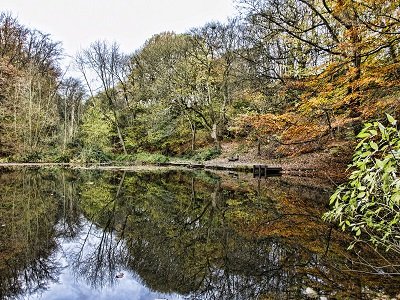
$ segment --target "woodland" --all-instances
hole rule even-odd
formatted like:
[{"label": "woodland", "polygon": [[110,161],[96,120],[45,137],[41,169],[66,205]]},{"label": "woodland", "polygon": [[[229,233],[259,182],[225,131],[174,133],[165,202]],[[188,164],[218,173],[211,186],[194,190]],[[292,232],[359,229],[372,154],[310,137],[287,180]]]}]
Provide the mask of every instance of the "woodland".
[{"label": "woodland", "polygon": [[[83,164],[97,162],[163,162],[175,158],[202,161],[232,155],[260,161],[294,159],[310,167],[331,171],[330,178],[343,178],[352,159],[350,181],[341,186],[330,200],[335,209],[325,219],[338,221],[343,229],[350,228],[357,237],[365,231],[374,243],[399,251],[400,183],[397,177],[400,155],[400,135],[396,125],[400,115],[400,0],[236,0],[238,15],[224,22],[211,22],[182,34],[163,32],[151,37],[129,55],[121,52],[117,43],[95,41],[76,55],[74,64],[81,78],[68,78],[59,63],[63,55],[62,45],[47,34],[24,26],[10,13],[0,13],[0,162],[51,162]],[[378,200],[385,205],[377,209]]]},{"label": "woodland", "polygon": [[254,155],[264,158],[279,158],[315,152],[324,152],[331,156],[351,157],[356,137],[365,121],[386,119],[385,112],[397,117],[399,110],[399,67],[400,11],[398,1],[286,0],[238,0],[236,4],[241,17],[232,18],[225,23],[211,22],[182,34],[164,32],[149,38],[141,48],[128,55],[121,52],[117,44],[104,41],[96,41],[76,55],[75,66],[82,74],[81,78],[66,78],[59,62],[63,55],[62,45],[45,33],[27,28],[9,13],[1,13],[0,21],[0,156],[3,161],[88,162],[146,159],[162,160],[171,157],[183,157],[204,160],[220,155],[222,144],[233,142],[235,154],[255,149]]}]

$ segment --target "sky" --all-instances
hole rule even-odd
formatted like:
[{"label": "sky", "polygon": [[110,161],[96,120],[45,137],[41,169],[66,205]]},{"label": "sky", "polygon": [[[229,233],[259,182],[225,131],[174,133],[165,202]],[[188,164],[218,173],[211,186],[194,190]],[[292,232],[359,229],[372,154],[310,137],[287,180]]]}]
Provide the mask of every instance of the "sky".
[{"label": "sky", "polygon": [[37,29],[45,33],[49,33],[54,41],[61,41],[67,55],[74,56],[79,49],[86,48],[95,40],[105,40],[118,43],[122,52],[131,53],[142,46],[152,35],[165,31],[173,31],[177,33],[185,32],[191,28],[201,26],[210,21],[216,20],[224,21],[229,17],[235,15],[234,0],[0,0],[0,11],[9,11],[22,24],[31,29]]},{"label": "sky", "polygon": [[[52,255],[48,260],[58,263],[56,269],[50,274],[58,278],[55,282],[47,282],[47,289],[40,289],[27,297],[32,300],[102,300],[113,299],[126,300],[130,299],[145,300],[183,300],[183,297],[174,294],[170,295],[162,294],[152,291],[140,282],[140,277],[130,269],[125,269],[120,263],[120,261],[113,261],[109,264],[115,267],[111,272],[107,272],[105,265],[99,267],[98,279],[103,279],[103,281],[98,280],[94,286],[90,279],[90,268],[86,264],[91,261],[101,242],[101,237],[104,237],[102,229],[92,226],[89,222],[85,222],[79,229],[78,235],[73,238],[58,238],[58,249]],[[122,244],[117,241],[115,236],[108,236],[107,242],[114,248],[116,256],[121,250]],[[114,279],[115,273],[122,273],[123,277],[118,279]],[[80,259],[75,259],[80,251],[82,251]],[[89,271],[85,274],[78,271],[87,270],[88,267]],[[120,247],[115,247],[118,243]],[[106,277],[101,277],[102,273]]]}]

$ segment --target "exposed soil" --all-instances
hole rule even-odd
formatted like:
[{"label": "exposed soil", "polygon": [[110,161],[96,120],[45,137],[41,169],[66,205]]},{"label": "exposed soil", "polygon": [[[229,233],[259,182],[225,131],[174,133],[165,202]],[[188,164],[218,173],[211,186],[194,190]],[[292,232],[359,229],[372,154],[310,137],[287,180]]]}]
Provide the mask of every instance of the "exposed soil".
[{"label": "exposed soil", "polygon": [[[351,160],[353,145],[349,144],[335,145],[331,145],[317,152],[304,153],[299,155],[294,155],[282,158],[271,158],[268,154],[264,154],[258,155],[255,147],[242,151],[238,150],[240,147],[238,143],[225,143],[221,145],[222,149],[222,154],[217,158],[209,161],[205,164],[216,165],[224,165],[228,166],[235,165],[249,165],[262,164],[273,167],[282,167],[284,174],[296,176],[315,177],[327,180],[333,183],[338,183],[344,181],[348,174],[347,167]],[[229,158],[238,158],[238,160],[233,162],[229,161]],[[268,153],[269,151],[264,151]]]}]

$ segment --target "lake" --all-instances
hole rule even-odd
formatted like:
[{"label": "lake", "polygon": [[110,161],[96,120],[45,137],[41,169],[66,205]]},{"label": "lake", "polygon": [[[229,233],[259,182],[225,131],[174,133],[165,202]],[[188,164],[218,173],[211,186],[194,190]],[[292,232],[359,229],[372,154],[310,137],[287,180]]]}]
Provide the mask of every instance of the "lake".
[{"label": "lake", "polygon": [[167,169],[127,171],[85,171],[51,168],[1,168],[0,173],[0,299],[226,299],[373,299],[400,295],[400,278],[389,264],[399,264],[398,258],[388,253],[378,253],[366,244],[358,244],[352,251],[346,250],[353,238],[335,227],[322,221],[321,216],[327,209],[332,186],[308,179],[284,177],[254,178],[248,174],[220,173]]}]

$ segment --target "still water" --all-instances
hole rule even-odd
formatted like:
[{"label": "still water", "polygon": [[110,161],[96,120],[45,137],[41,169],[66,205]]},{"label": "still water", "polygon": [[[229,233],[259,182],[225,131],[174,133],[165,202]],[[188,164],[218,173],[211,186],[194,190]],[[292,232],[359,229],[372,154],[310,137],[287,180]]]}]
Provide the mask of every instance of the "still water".
[{"label": "still water", "polygon": [[331,187],[293,178],[268,178],[260,180],[244,175],[174,170],[144,170],[131,172],[93,171],[76,171],[56,169],[3,169],[0,173],[0,299],[200,299],[375,299],[384,295],[394,297],[400,293],[400,278],[396,275],[381,275],[385,273],[397,273],[388,264],[398,264],[399,260],[388,253],[378,255],[370,246],[362,244],[350,251],[346,249],[353,239],[320,219],[322,214],[326,210]]}]

